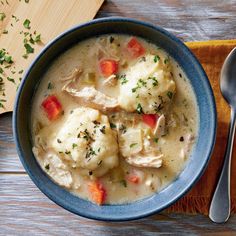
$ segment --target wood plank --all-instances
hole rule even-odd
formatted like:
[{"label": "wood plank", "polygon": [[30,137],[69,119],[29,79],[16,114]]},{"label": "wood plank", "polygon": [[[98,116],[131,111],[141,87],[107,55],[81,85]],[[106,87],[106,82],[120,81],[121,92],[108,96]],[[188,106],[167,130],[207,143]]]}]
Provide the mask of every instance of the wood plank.
[{"label": "wood plank", "polygon": [[150,1],[136,0],[134,1],[130,0],[126,1],[122,0],[117,0],[113,1],[106,1],[103,5],[98,13],[97,17],[120,16],[130,17],[150,22],[165,28],[185,41],[199,41],[215,39],[236,39],[236,33],[235,26],[236,24],[236,0],[230,0],[225,1],[215,0],[214,4],[212,0],[199,0],[195,1],[183,0],[154,0]]},{"label": "wood plank", "polygon": [[97,222],[80,217],[66,211],[52,202],[37,189],[27,175],[17,174],[19,175],[2,174],[0,177],[0,228],[0,235],[17,235],[32,235],[63,235],[78,235],[135,235],[135,233],[139,235],[153,235],[159,232],[163,234],[170,232],[180,235],[185,235],[192,234],[197,235],[202,234],[206,235],[217,231],[219,235],[229,235],[235,235],[236,229],[236,216],[232,217],[228,223],[224,225],[218,225],[211,223],[209,219],[203,216],[195,216],[179,214],[172,214],[168,215],[164,213],[143,219],[135,221],[119,223],[105,222]]},{"label": "wood plank", "polygon": [[24,172],[24,168],[21,164],[16,151],[12,132],[12,114],[10,113],[5,113],[0,115],[0,172],[16,172],[16,171],[20,172]]},{"label": "wood plank", "polygon": [[[17,0],[9,1],[3,0],[0,4],[1,9],[0,12],[5,12],[6,18],[2,21],[0,21],[0,44],[12,55],[14,63],[9,69],[4,69],[5,74],[2,76],[5,81],[5,91],[6,97],[3,98],[8,100],[4,103],[5,108],[0,108],[0,113],[12,111],[17,87],[20,81],[19,78],[22,76],[17,73],[21,70],[26,70],[29,65],[38,53],[42,50],[42,46],[67,29],[73,26],[87,21],[93,19],[104,0],[72,0],[68,1],[64,0],[50,0],[30,1],[26,4],[24,0]],[[42,40],[42,43],[33,45],[34,50],[34,54],[29,54],[28,59],[25,59],[21,56],[25,54],[25,50],[23,40],[25,38],[23,33],[19,32],[24,32],[31,33],[34,39],[40,32]],[[30,19],[30,29],[26,29],[23,25],[25,19]],[[7,80],[7,76],[14,78],[15,84]],[[7,30],[9,34],[2,34],[3,30]],[[37,32],[34,36],[33,32],[36,30]],[[11,73],[11,71],[15,71],[16,73]],[[0,95],[0,99],[4,97]]]}]

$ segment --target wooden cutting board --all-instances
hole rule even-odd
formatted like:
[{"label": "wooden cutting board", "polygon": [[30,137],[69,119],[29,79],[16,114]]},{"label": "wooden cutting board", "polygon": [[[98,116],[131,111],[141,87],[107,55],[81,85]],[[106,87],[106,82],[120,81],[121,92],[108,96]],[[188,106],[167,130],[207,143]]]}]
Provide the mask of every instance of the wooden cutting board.
[{"label": "wooden cutting board", "polygon": [[[5,71],[0,74],[0,83],[3,78],[4,86],[0,85],[0,88],[4,89],[4,94],[0,90],[0,103],[5,107],[0,107],[0,114],[5,112],[12,111],[17,88],[20,82],[20,78],[22,77],[22,69],[24,72],[36,55],[42,50],[43,46],[56,36],[74,25],[93,19],[104,0],[24,0],[0,0],[0,51],[3,47],[12,56],[13,62],[11,65],[5,64],[0,66]],[[28,54],[28,58],[26,60],[23,56],[26,50],[23,42],[24,38],[30,38],[31,33],[34,40],[38,34],[41,34],[41,41],[33,44],[29,43],[34,49],[34,53]],[[29,19],[30,23],[28,28],[27,23],[23,25],[26,19]],[[4,17],[1,13],[4,13]],[[1,18],[5,18],[2,21]],[[9,66],[9,68],[4,68]]]}]

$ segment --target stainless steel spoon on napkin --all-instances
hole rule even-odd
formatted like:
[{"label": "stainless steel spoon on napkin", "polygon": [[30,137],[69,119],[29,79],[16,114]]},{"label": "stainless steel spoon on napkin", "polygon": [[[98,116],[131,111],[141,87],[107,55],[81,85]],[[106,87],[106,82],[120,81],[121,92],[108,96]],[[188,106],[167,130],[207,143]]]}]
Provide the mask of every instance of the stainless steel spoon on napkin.
[{"label": "stainless steel spoon on napkin", "polygon": [[227,57],[224,63],[221,71],[220,82],[220,86],[221,92],[224,98],[231,108],[231,118],[228,136],[228,140],[227,144],[224,158],[224,162],[220,177],[215,191],[213,197],[210,207],[209,216],[211,220],[217,223],[223,223],[227,221],[230,215],[231,208],[230,199],[230,179],[231,159],[233,147],[235,130],[236,108],[236,48],[234,48]]}]

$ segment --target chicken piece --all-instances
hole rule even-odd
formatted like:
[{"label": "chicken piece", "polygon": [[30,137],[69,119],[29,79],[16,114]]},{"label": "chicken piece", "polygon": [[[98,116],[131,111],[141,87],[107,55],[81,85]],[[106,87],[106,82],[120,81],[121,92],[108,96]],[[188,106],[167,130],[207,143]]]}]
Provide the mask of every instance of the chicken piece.
[{"label": "chicken piece", "polygon": [[163,154],[161,154],[155,149],[149,150],[145,150],[144,145],[144,141],[142,135],[141,129],[135,128],[128,128],[126,132],[123,134],[118,135],[118,139],[119,143],[120,151],[126,162],[130,164],[131,165],[138,167],[152,167],[157,168],[161,167]]},{"label": "chicken piece", "polygon": [[154,131],[154,135],[158,138],[160,138],[162,136],[166,134],[166,126],[165,121],[165,117],[163,114],[158,118]]},{"label": "chicken piece", "polygon": [[191,146],[193,145],[195,138],[192,134],[188,134],[186,135],[185,135],[184,139],[185,141],[184,146],[180,151],[180,157],[181,159],[185,159],[190,151],[191,150]]},{"label": "chicken piece", "polygon": [[138,167],[149,167],[160,168],[162,166],[162,162],[163,154],[159,154],[161,155],[153,156],[139,156],[139,155],[127,157],[125,159],[129,164]]},{"label": "chicken piece", "polygon": [[[58,156],[57,154],[48,150],[46,152],[42,150],[41,149],[41,148],[34,147],[33,150],[34,155],[35,155],[41,164],[45,169],[49,176],[60,185],[65,187],[70,188],[72,185],[72,176],[69,170],[67,170],[67,168],[65,164],[63,162]],[[43,154],[43,159],[42,157]]]},{"label": "chicken piece", "polygon": [[83,72],[83,70],[79,68],[75,68],[73,72],[68,76],[62,78],[61,81],[71,81],[69,82],[77,80]]},{"label": "chicken piece", "polygon": [[112,75],[105,79],[103,83],[105,86],[116,86],[117,82],[116,76],[117,75],[113,74]]},{"label": "chicken piece", "polygon": [[104,94],[92,87],[84,87],[83,89],[79,90],[75,88],[68,86],[67,86],[62,89],[65,91],[76,99],[76,101],[82,105],[99,110],[104,112],[111,111],[115,111],[119,109],[119,105],[117,99],[108,96]]}]

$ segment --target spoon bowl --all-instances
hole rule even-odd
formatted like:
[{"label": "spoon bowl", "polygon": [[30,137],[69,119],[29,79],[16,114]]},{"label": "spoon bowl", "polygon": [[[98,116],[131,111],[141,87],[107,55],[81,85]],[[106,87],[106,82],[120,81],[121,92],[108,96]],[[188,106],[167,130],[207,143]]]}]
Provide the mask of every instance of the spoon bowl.
[{"label": "spoon bowl", "polygon": [[220,86],[221,92],[224,98],[231,107],[234,106],[236,109],[236,48],[234,48],[227,57],[222,68],[221,73]]}]

